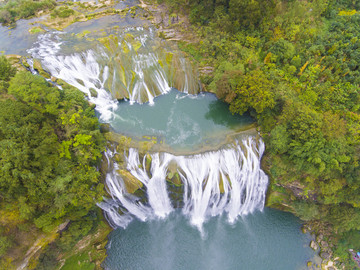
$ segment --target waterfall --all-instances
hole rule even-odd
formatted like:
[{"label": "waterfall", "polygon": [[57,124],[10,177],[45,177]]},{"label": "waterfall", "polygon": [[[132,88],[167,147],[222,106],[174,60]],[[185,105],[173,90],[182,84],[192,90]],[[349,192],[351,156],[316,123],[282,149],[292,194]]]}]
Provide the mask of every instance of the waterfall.
[{"label": "waterfall", "polygon": [[142,103],[146,102],[153,103],[154,97],[167,93],[173,87],[186,93],[195,94],[199,92],[200,88],[195,69],[189,63],[180,52],[176,52],[166,43],[157,37],[153,30],[138,27],[125,29],[120,32],[104,38],[97,38],[96,46],[77,53],[67,54],[63,53],[62,47],[70,46],[68,40],[63,42],[64,33],[56,31],[40,35],[33,48],[27,50],[33,57],[39,59],[44,67],[51,75],[64,81],[84,92],[92,103],[96,104],[96,108],[102,121],[110,121],[113,116],[113,112],[117,107],[117,99],[127,99],[131,103],[137,102]]},{"label": "waterfall", "polygon": [[108,121],[113,117],[113,112],[117,107],[117,102],[105,88],[105,83],[108,77],[108,66],[101,67],[98,61],[98,57],[92,49],[81,53],[77,53],[69,55],[64,55],[60,54],[62,42],[61,37],[64,33],[58,32],[52,32],[39,36],[38,40],[34,48],[27,50],[34,58],[40,59],[44,69],[46,69],[51,75],[68,83],[86,94],[90,102],[96,104],[96,108],[100,113],[101,120]]},{"label": "waterfall", "polygon": [[[173,211],[176,202],[170,200],[169,177],[170,172],[176,165],[176,173],[180,176],[183,193],[183,204],[182,213],[189,218],[190,223],[201,230],[204,222],[211,216],[216,216],[226,213],[230,223],[235,222],[239,216],[245,215],[254,211],[263,209],[265,201],[265,194],[268,182],[268,178],[260,167],[260,160],[265,148],[264,144],[261,140],[257,142],[252,136],[234,143],[223,149],[190,156],[177,156],[167,153],[154,153],[146,155],[141,161],[137,149],[130,148],[124,157],[126,164],[127,170],[143,184],[142,190],[146,193],[147,201],[145,202],[140,198],[126,190],[124,180],[118,172],[118,166],[116,162],[106,177],[106,185],[111,198],[103,201],[98,205],[103,209],[110,224],[114,227],[125,227],[134,217],[143,221],[156,218],[163,218]],[[108,150],[107,155],[111,157],[116,154]],[[152,166],[147,166],[150,160]]]},{"label": "waterfall", "polygon": [[[110,196],[98,204],[103,210],[112,227],[126,227],[134,218],[144,221],[157,218],[165,218],[176,208],[181,208],[184,215],[189,219],[190,223],[201,230],[204,223],[212,216],[226,214],[230,223],[235,222],[239,216],[247,214],[264,207],[266,186],[268,182],[267,177],[260,167],[260,160],[264,150],[264,143],[251,137],[236,142],[217,151],[211,151],[196,155],[178,156],[168,153],[148,153],[144,156],[132,147],[124,153],[109,150],[105,153],[111,170],[106,174],[106,187]],[[118,116],[118,99],[126,99],[131,103],[153,103],[156,96],[168,93],[172,86],[187,94],[196,94],[201,90],[196,71],[185,57],[165,41],[158,38],[155,30],[138,27],[118,30],[110,30],[114,33],[105,37],[100,33],[93,33],[88,38],[96,40],[91,46],[86,45],[86,50],[76,49],[75,53],[72,47],[80,42],[81,37],[74,37],[58,31],[50,32],[40,35],[34,47],[28,51],[33,57],[39,59],[42,65],[51,75],[68,83],[86,94],[90,102],[94,103],[102,121],[111,123]],[[123,163],[117,165],[115,155],[123,154]],[[181,134],[189,130],[181,128],[177,136],[181,138]],[[65,53],[70,46],[72,53]],[[194,123],[192,129],[197,128]]]}]

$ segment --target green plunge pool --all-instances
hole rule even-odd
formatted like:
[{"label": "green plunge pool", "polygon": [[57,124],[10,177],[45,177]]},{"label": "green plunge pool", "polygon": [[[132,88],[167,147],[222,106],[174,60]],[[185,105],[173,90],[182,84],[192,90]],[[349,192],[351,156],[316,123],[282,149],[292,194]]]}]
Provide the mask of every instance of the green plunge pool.
[{"label": "green plunge pool", "polygon": [[140,138],[143,136],[154,136],[160,139],[164,143],[174,148],[191,149],[209,144],[224,142],[227,135],[233,134],[249,128],[254,120],[248,115],[243,116],[233,115],[229,112],[228,107],[225,103],[217,99],[214,94],[204,93],[197,95],[189,95],[173,89],[169,93],[160,96],[155,99],[153,104],[139,104],[135,103],[131,105],[126,101],[121,101],[113,119],[110,124],[115,131],[120,132],[128,136]]},{"label": "green plunge pool", "polygon": [[133,221],[125,230],[118,229],[111,233],[107,249],[109,255],[104,263],[105,269],[118,270],[134,269],[139,270],[235,270],[291,270],[306,269],[306,262],[315,255],[309,246],[310,236],[301,232],[299,220],[291,214],[265,208],[263,212],[256,212],[243,218],[233,225],[227,224],[225,217],[213,218],[204,225],[204,234],[203,237],[197,229],[189,225],[185,217],[179,213],[174,213],[168,218],[164,220],[156,220],[147,222]]}]

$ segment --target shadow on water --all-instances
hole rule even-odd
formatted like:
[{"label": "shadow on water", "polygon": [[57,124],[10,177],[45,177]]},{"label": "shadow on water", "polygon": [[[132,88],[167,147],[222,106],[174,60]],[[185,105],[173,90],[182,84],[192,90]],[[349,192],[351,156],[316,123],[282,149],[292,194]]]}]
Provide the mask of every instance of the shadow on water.
[{"label": "shadow on water", "polygon": [[231,129],[235,129],[237,128],[239,124],[244,125],[248,125],[254,123],[254,119],[251,117],[249,113],[246,113],[241,116],[237,115],[229,114],[229,106],[225,103],[219,100],[214,100],[208,105],[209,111],[205,114],[205,118],[208,120],[212,120],[215,124],[219,125],[224,126]]}]

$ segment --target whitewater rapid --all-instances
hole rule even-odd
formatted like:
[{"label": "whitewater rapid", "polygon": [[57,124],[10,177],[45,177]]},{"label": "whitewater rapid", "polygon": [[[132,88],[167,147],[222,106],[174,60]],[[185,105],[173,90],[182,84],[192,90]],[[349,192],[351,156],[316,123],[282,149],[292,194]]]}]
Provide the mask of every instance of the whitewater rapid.
[{"label": "whitewater rapid", "polygon": [[[165,218],[181,204],[183,214],[189,219],[190,223],[201,230],[203,225],[210,217],[226,214],[229,222],[233,223],[241,216],[263,208],[268,179],[260,167],[260,161],[265,148],[264,143],[251,136],[226,146],[222,149],[195,155],[178,156],[167,153],[148,153],[151,157],[150,169],[146,165],[146,157],[140,157],[138,150],[131,148],[124,153],[118,153],[108,150],[105,155],[111,169],[106,176],[106,187],[111,198],[106,198],[99,205],[104,211],[109,223],[114,227],[125,227],[135,218],[144,221],[156,218]],[[198,79],[189,62],[180,54],[166,48],[164,41],[158,39],[152,29],[136,28],[126,29],[103,40],[99,39],[94,48],[68,54],[63,53],[63,48],[68,41],[63,37],[67,33],[55,31],[40,35],[34,47],[28,50],[32,57],[40,60],[43,68],[53,76],[66,82],[85,93],[89,101],[95,104],[101,121],[111,123],[121,112],[117,111],[119,99],[125,98],[131,104],[135,102],[142,103],[146,102],[153,103],[156,96],[168,93],[173,86],[185,93],[196,94],[200,89]],[[119,171],[119,166],[114,160],[114,154],[124,155],[127,171],[141,183],[144,196],[137,196],[128,192]],[[174,163],[182,194],[181,203],[171,199],[171,183],[167,180]]]},{"label": "whitewater rapid", "polygon": [[[150,172],[146,168],[146,156],[141,160],[137,149],[131,148],[124,155],[128,171],[144,185],[143,189],[148,200],[144,202],[141,198],[129,193],[126,189],[124,181],[118,171],[118,166],[115,162],[112,170],[106,175],[106,183],[111,199],[107,199],[98,204],[104,211],[111,226],[124,228],[135,218],[145,221],[157,218],[164,218],[172,212],[177,202],[171,201],[168,186],[172,184],[167,182],[166,178],[169,171],[170,164],[176,164],[178,173],[181,179],[183,194],[183,202],[182,213],[189,219],[190,223],[201,230],[204,223],[211,217],[226,213],[229,223],[233,223],[241,216],[263,209],[265,202],[265,194],[269,179],[260,167],[260,161],[265,148],[264,144],[261,140],[257,141],[254,137],[249,137],[217,151],[212,151],[201,154],[185,156],[177,156],[167,153],[152,153]],[[107,154],[109,162],[115,153],[108,150]]]},{"label": "whitewater rapid", "polygon": [[68,41],[64,41],[65,32],[54,31],[39,35],[38,40],[28,52],[35,58],[40,60],[43,68],[53,76],[66,82],[85,93],[90,102],[95,104],[101,120],[107,122],[114,118],[114,112],[117,108],[118,99],[127,99],[131,104],[148,102],[153,105],[155,97],[169,92],[173,86],[184,93],[195,94],[200,91],[200,84],[189,63],[182,55],[165,46],[159,39],[151,28],[136,27],[124,29],[122,33],[102,41],[95,42],[96,46],[92,49],[70,54],[63,53],[62,48],[68,46]]}]

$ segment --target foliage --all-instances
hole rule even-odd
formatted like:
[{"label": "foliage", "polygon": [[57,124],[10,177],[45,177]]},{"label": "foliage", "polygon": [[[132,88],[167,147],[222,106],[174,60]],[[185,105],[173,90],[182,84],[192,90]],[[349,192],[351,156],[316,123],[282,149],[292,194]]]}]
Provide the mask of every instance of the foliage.
[{"label": "foliage", "polygon": [[[360,210],[360,201],[359,197],[360,183],[359,153],[360,147],[360,102],[359,97],[360,30],[359,1],[344,0],[340,1],[330,0],[308,1],[295,0],[291,1],[277,0],[214,0],[191,0],[174,4],[174,0],[165,0],[175,10],[186,10],[200,42],[181,46],[205,67],[210,65],[214,67],[213,76],[206,75],[202,77],[205,87],[230,104],[229,108],[234,113],[242,114],[248,110],[257,119],[264,139],[267,145],[266,160],[273,185],[288,187],[295,181],[304,187],[302,192],[284,196],[295,213],[304,220],[313,221],[320,221],[331,226],[339,239],[351,232],[355,234],[359,232]],[[343,241],[349,249],[353,243]],[[348,255],[341,258],[346,261]]]},{"label": "foliage", "polygon": [[58,269],[59,259],[61,253],[61,263],[64,269],[87,269],[87,267],[92,270],[96,264],[96,269],[97,269],[106,256],[106,252],[105,247],[108,235],[112,229],[108,225],[102,216],[102,212],[98,207],[80,220],[71,222],[65,231],[63,231],[58,239],[45,248],[45,251],[40,255],[39,262],[36,268],[37,270]]},{"label": "foliage", "polygon": [[35,13],[41,10],[50,9],[56,5],[56,1],[52,0],[42,0],[38,1],[26,0],[10,0],[4,5],[0,7],[0,23],[7,24],[12,23],[19,19],[28,18],[35,15]]},{"label": "foliage", "polygon": [[[6,204],[18,205],[21,218],[34,222],[37,227],[47,231],[59,224],[65,219],[76,220],[88,213],[103,196],[103,186],[99,182],[99,174],[96,167],[101,158],[101,154],[104,144],[104,140],[100,132],[98,122],[92,107],[86,102],[82,93],[71,87],[67,86],[61,90],[48,84],[42,77],[35,76],[28,72],[19,72],[10,79],[7,91],[11,98],[6,98],[0,101],[0,198]],[[12,68],[7,75],[12,76]]]},{"label": "foliage", "polygon": [[6,253],[7,249],[11,246],[11,242],[7,236],[0,236],[0,257],[1,257]]},{"label": "foliage", "polygon": [[5,91],[7,89],[10,78],[14,76],[16,71],[14,67],[12,67],[10,63],[7,60],[5,56],[1,55],[0,58],[0,93]]},{"label": "foliage", "polygon": [[57,8],[51,13],[51,17],[55,18],[56,17],[62,18],[66,18],[74,14],[75,12],[75,11],[67,6],[61,6]]},{"label": "foliage", "polygon": [[260,70],[254,70],[248,74],[241,76],[237,82],[236,88],[234,92],[236,95],[232,101],[230,101],[230,112],[242,114],[250,109],[254,109],[258,114],[262,113],[266,109],[274,107],[275,102],[274,102],[272,89],[273,85],[271,81],[267,79],[263,72]]}]

